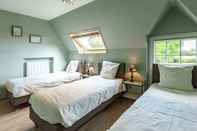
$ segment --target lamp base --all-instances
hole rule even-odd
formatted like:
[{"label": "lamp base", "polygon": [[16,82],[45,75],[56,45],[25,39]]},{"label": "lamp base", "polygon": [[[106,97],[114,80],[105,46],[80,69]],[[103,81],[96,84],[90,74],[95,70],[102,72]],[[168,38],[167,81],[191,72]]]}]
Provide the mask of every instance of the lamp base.
[{"label": "lamp base", "polygon": [[133,72],[131,72],[131,77],[130,81],[133,82],[134,80]]}]

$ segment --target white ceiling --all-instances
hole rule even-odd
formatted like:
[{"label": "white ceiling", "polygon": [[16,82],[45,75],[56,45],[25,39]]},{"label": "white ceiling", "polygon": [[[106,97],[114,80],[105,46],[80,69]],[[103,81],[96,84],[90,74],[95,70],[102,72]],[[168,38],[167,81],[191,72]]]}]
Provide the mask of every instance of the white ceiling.
[{"label": "white ceiling", "polygon": [[0,9],[3,10],[12,12],[25,15],[34,17],[46,20],[50,20],[66,13],[77,8],[93,1],[95,0],[76,0],[74,5],[65,4],[61,1],[63,0],[0,0]]}]

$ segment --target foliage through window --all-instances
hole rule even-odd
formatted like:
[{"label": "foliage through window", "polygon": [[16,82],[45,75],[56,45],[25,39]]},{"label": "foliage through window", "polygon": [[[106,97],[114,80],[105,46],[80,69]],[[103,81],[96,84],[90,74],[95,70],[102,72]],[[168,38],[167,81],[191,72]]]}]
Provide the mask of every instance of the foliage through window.
[{"label": "foliage through window", "polygon": [[190,39],[181,39],[163,40],[158,40],[154,42],[154,62],[156,63],[160,63],[164,64],[168,63],[173,64],[192,64],[197,62],[197,44],[197,40],[192,38]]},{"label": "foliage through window", "polygon": [[96,30],[97,31],[89,31],[78,33],[71,33],[69,34],[73,41],[75,46],[77,49],[80,55],[81,54],[98,53],[106,53],[106,48],[104,42],[104,41],[100,32]]}]

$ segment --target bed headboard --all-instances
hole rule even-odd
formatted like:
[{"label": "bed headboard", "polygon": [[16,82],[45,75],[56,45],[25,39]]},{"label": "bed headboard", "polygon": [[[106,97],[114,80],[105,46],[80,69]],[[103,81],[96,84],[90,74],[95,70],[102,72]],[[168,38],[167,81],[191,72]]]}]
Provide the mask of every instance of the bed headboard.
[{"label": "bed headboard", "polygon": [[[120,65],[116,75],[116,78],[120,78],[124,79],[126,68],[126,64],[121,62],[117,62],[115,63],[120,63]],[[102,63],[98,63],[98,73],[100,74],[102,67]],[[113,62],[113,61],[112,60],[112,62]]]},{"label": "bed headboard", "polygon": [[153,64],[152,71],[152,83],[158,83],[160,80],[160,76],[158,64]]},{"label": "bed headboard", "polygon": [[[78,67],[77,68],[77,72],[83,73],[84,67],[83,63],[80,61]],[[65,72],[66,70],[66,69],[69,63],[67,63],[64,69]]]},{"label": "bed headboard", "polygon": [[[160,76],[158,64],[153,64],[153,67],[152,72],[153,70],[152,75],[152,83],[158,83],[160,80]],[[192,73],[192,83],[194,88],[197,88],[197,66],[194,66]]]},{"label": "bed headboard", "polygon": [[24,76],[27,77],[33,77],[37,76],[41,74],[45,74],[52,73],[53,71],[53,65],[54,61],[53,57],[42,57],[40,58],[24,58]]},{"label": "bed headboard", "polygon": [[82,62],[80,60],[79,66],[78,64],[77,72],[83,73],[83,70],[84,66]]}]

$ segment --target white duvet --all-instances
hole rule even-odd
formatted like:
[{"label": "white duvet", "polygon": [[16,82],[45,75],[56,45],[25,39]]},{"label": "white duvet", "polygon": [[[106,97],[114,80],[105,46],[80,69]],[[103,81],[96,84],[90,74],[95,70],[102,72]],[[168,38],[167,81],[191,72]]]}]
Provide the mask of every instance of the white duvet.
[{"label": "white duvet", "polygon": [[72,73],[68,73],[64,71],[60,72],[52,73],[51,74],[45,75],[41,75],[33,78],[29,77],[25,77],[14,79],[8,80],[5,85],[6,85],[7,90],[12,93],[13,97],[20,97],[25,96],[31,94],[33,89],[36,88],[52,87],[56,86],[69,82],[73,81],[78,80],[81,78],[81,74],[78,72]]},{"label": "white duvet", "polygon": [[132,105],[108,131],[197,131],[197,93],[196,91],[192,92],[184,92],[167,89],[158,86],[157,84],[153,84],[149,90],[140,98],[137,101],[134,105]]},{"label": "white duvet", "polygon": [[88,78],[59,86],[58,87],[38,90],[31,96],[30,101],[31,106],[38,116],[42,119],[52,124],[56,124],[59,123],[66,127],[72,126],[73,124],[84,116],[91,111],[97,107],[102,103],[109,99],[116,94],[117,94],[122,91],[122,80],[120,79],[108,80],[110,79],[105,79],[99,76],[95,76]]}]

